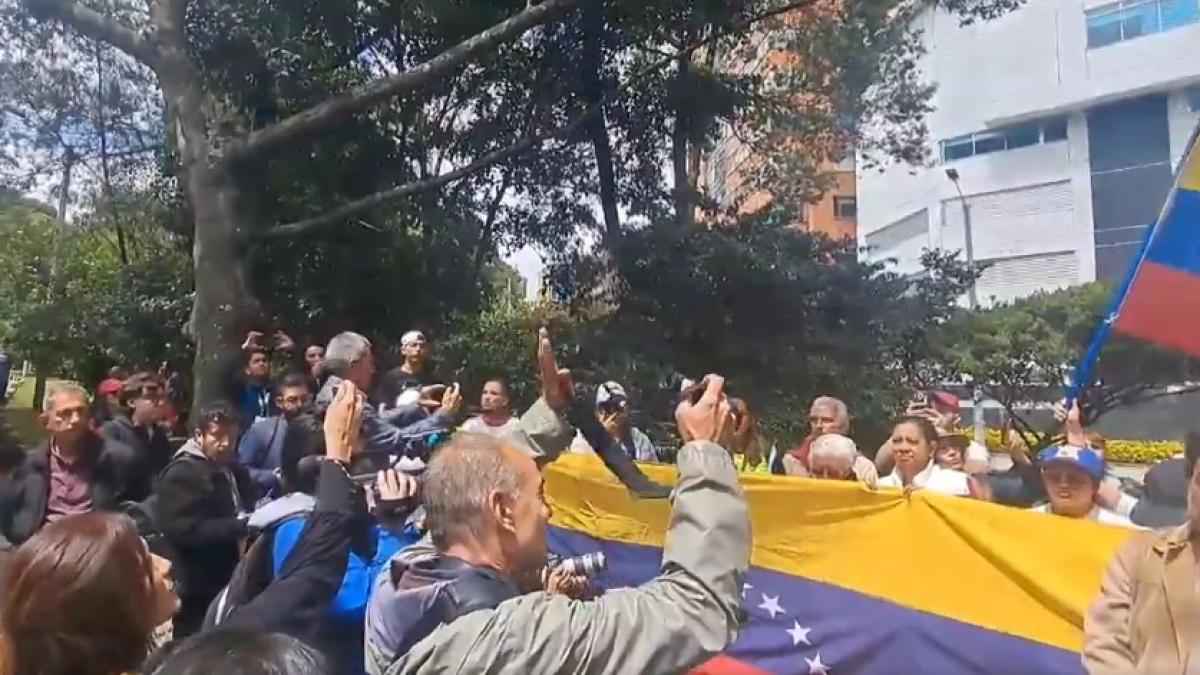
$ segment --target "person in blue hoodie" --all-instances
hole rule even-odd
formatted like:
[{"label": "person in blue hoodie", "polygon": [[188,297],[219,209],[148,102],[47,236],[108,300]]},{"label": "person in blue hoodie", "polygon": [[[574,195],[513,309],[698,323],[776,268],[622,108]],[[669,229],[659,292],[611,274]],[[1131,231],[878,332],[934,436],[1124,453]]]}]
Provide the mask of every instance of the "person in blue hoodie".
[{"label": "person in blue hoodie", "polygon": [[[416,505],[416,480],[409,475],[389,470],[377,474],[373,485],[366,487],[367,510],[359,514],[347,567],[341,586],[329,610],[316,642],[336,666],[334,673],[365,673],[362,652],[366,608],[375,578],[394,554],[420,539],[421,533],[411,515]],[[281,471],[282,482],[287,494],[262,506],[251,515],[247,527],[263,536],[271,536],[271,574],[278,575],[304,533],[308,515],[315,506],[314,491],[321,464],[322,444],[317,424],[304,416],[290,426],[285,439]]]}]

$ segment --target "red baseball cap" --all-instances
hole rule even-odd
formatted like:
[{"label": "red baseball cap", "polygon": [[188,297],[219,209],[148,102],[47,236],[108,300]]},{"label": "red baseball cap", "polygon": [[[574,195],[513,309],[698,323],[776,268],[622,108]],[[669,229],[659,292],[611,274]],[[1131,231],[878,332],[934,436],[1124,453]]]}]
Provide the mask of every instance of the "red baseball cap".
[{"label": "red baseball cap", "polygon": [[101,395],[115,395],[120,393],[123,384],[122,380],[114,378],[108,378],[100,382],[98,389]]}]

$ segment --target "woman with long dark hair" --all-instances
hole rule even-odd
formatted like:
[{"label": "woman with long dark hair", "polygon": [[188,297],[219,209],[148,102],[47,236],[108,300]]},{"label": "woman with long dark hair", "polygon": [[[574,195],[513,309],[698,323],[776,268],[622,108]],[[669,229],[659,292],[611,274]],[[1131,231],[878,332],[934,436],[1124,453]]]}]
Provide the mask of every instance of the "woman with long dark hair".
[{"label": "woman with long dark hair", "polygon": [[131,520],[120,514],[93,512],[71,516],[50,523],[15,552],[5,577],[5,595],[0,616],[3,628],[0,638],[0,671],[5,675],[120,675],[138,671],[151,648],[156,629],[170,620],[179,606],[169,575],[171,563],[150,553]]}]

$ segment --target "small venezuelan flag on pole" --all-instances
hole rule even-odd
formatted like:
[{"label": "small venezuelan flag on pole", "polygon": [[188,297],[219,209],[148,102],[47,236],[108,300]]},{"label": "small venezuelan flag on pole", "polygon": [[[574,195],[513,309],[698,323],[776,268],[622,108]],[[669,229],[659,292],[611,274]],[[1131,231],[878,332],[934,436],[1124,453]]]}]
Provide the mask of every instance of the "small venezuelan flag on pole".
[{"label": "small venezuelan flag on pole", "polygon": [[1112,331],[1191,355],[1200,357],[1200,152],[1197,141],[1200,131],[1199,125],[1192,136],[1176,175],[1175,184],[1156,223],[1149,229],[1142,246],[1116,296],[1110,312],[1094,337],[1084,358],[1076,369],[1068,398],[1073,400],[1088,383],[1102,347]]},{"label": "small venezuelan flag on pole", "polygon": [[1178,172],[1175,186],[1160,217],[1151,234],[1144,254],[1134,273],[1116,318],[1115,330],[1119,333],[1151,342],[1195,356],[1200,356],[1200,155],[1194,132],[1191,143]]}]

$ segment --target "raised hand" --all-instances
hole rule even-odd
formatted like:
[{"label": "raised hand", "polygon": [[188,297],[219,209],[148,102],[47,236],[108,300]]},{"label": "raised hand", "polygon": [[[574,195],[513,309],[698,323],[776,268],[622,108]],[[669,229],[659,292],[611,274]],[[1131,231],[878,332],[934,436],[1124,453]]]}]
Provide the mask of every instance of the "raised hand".
[{"label": "raised hand", "polygon": [[614,439],[618,437],[620,429],[619,418],[619,413],[615,412],[609,413],[602,413],[599,420],[607,433]]},{"label": "raised hand", "polygon": [[566,369],[559,369],[554,355],[553,346],[547,329],[543,327],[539,331],[539,341],[537,355],[537,359],[541,396],[554,411],[560,414],[565,414],[570,406],[573,395],[573,386],[570,371]]},{"label": "raised hand", "polygon": [[274,341],[274,350],[282,352],[290,352],[295,348],[295,343],[292,338],[282,331],[276,331],[273,337]]},{"label": "raised hand", "polygon": [[448,413],[452,415],[457,413],[461,405],[462,399],[460,386],[457,382],[446,389],[442,397],[440,410]]},{"label": "raised hand", "polygon": [[264,335],[262,332],[256,331],[250,331],[247,334],[241,346],[242,351],[248,351],[261,348],[262,346],[259,342]]},{"label": "raised hand", "polygon": [[1078,401],[1072,401],[1070,408],[1065,409],[1065,432],[1067,444],[1077,447],[1087,447],[1088,443],[1085,431],[1082,422],[1082,416]]},{"label": "raised hand", "polygon": [[686,442],[695,441],[707,441],[717,443],[728,449],[730,445],[734,425],[729,402],[723,391],[725,379],[718,375],[708,375],[701,384],[703,391],[698,400],[694,401],[689,397],[680,402],[676,410],[676,419],[680,435]]},{"label": "raised hand", "polygon": [[441,384],[435,384],[426,386],[420,388],[420,394],[419,405],[431,411],[435,411],[443,406],[443,399],[448,386]]},{"label": "raised hand", "polygon": [[363,407],[366,399],[351,381],[343,380],[340,384],[331,404],[326,412],[323,426],[326,445],[326,456],[330,459],[347,465],[358,449]]}]

